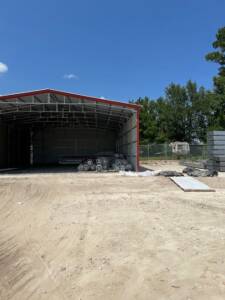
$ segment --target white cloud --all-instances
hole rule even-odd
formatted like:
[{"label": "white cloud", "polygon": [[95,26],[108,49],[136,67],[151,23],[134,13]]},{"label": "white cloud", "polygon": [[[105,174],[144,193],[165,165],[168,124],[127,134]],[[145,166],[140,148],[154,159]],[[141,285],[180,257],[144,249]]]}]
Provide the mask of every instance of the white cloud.
[{"label": "white cloud", "polygon": [[8,70],[8,66],[5,64],[1,62],[0,63],[0,74],[6,73]]},{"label": "white cloud", "polygon": [[66,74],[62,77],[65,79],[70,79],[68,80],[73,79],[79,80],[78,79],[80,78],[78,76],[72,73],[68,73],[70,74]]},{"label": "white cloud", "polygon": [[105,98],[106,97],[102,96],[99,98],[104,100]]}]

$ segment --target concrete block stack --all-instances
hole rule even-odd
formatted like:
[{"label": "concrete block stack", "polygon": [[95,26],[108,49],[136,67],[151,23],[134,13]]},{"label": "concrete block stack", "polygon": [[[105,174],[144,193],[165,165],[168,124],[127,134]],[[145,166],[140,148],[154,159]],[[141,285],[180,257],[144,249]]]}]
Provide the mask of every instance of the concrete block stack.
[{"label": "concrete block stack", "polygon": [[210,131],[212,132],[208,132],[207,139],[208,151],[208,155],[209,159],[207,164],[209,170],[214,170],[222,172],[225,172],[225,131]]}]

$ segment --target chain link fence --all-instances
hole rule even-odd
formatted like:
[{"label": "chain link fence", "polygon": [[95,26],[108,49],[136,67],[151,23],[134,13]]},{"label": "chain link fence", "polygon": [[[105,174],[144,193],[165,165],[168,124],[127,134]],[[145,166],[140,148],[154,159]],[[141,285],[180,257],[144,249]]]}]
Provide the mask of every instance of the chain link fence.
[{"label": "chain link fence", "polygon": [[154,144],[140,145],[140,159],[143,160],[167,160],[188,159],[192,160],[203,159],[207,159],[207,146],[206,144],[202,145],[189,145],[190,151],[189,150],[187,154],[178,154],[173,152],[171,147],[170,144],[164,143],[166,144]]}]

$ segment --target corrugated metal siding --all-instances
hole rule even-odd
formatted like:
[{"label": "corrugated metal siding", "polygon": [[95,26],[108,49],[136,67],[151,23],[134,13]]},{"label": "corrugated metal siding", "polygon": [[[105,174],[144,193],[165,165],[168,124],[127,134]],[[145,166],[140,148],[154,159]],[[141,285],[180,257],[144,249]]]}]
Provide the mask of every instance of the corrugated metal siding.
[{"label": "corrugated metal siding", "polygon": [[8,141],[7,136],[7,127],[2,125],[0,127],[0,167],[4,167],[7,166],[7,159],[8,161],[7,152],[7,145]]},{"label": "corrugated metal siding", "polygon": [[29,165],[30,151],[30,133],[29,129],[21,128],[17,128],[14,126],[5,126],[1,125],[0,128],[0,166],[3,167],[9,167],[22,166]]},{"label": "corrugated metal siding", "polygon": [[59,128],[46,128],[44,129],[36,129],[34,132],[33,142],[34,152],[34,164],[38,164],[57,163],[62,157],[67,156],[83,156],[97,154],[95,153],[106,151],[116,151],[116,134],[112,131],[108,130],[88,129]]},{"label": "corrugated metal siding", "polygon": [[134,114],[133,115],[124,125],[122,129],[119,133],[118,141],[117,142],[118,148],[118,152],[125,154],[135,170],[137,169],[137,158],[138,160],[137,153],[137,145],[138,141],[137,132],[137,116],[138,115]]}]

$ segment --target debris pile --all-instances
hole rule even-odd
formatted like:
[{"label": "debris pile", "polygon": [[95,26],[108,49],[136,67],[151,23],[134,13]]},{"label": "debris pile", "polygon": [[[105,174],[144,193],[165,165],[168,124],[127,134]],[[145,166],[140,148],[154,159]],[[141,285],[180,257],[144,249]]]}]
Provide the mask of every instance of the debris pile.
[{"label": "debris pile", "polygon": [[167,170],[169,171],[160,171],[154,176],[158,176],[171,177],[177,177],[184,176],[183,173],[175,171],[171,171]]},{"label": "debris pile", "polygon": [[159,170],[153,171],[155,170],[149,170],[142,172],[120,171],[119,175],[123,176],[142,177],[155,176],[174,177],[181,177],[186,176],[183,174],[187,174],[188,176],[195,177],[210,177],[217,176],[218,174],[218,172],[204,169],[199,169],[190,167],[186,167],[183,171],[184,172],[180,172],[169,170],[165,170],[163,171]]},{"label": "debris pile", "polygon": [[216,168],[211,168],[209,165],[209,161],[207,160],[198,160],[196,161],[182,161],[181,164],[187,167],[185,169],[184,167],[183,173],[193,177],[211,177],[219,175]]},{"label": "debris pile", "polygon": [[188,176],[197,177],[210,177],[217,176],[218,174],[218,172],[214,170],[203,169],[199,169],[191,167],[186,167],[183,171],[183,173],[187,174]]},{"label": "debris pile", "polygon": [[188,167],[196,168],[201,169],[207,169],[207,167],[208,161],[206,160],[198,160],[194,161],[188,160],[190,161],[186,160],[181,160],[180,163],[182,165]]}]

